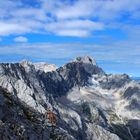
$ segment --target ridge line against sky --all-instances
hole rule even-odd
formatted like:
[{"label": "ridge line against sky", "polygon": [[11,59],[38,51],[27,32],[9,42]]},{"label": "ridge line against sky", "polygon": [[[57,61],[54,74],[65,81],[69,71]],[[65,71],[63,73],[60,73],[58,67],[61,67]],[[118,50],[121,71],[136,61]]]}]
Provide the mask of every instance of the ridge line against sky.
[{"label": "ridge line against sky", "polygon": [[69,60],[78,55],[89,55],[95,57],[99,63],[106,71],[118,73],[123,72],[131,74],[136,76],[140,74],[139,67],[140,61],[140,0],[133,0],[133,2],[130,0],[29,0],[0,0],[0,62],[8,62],[19,61],[22,59],[29,59],[33,61],[48,61],[52,63],[56,63],[58,65],[66,63]]}]

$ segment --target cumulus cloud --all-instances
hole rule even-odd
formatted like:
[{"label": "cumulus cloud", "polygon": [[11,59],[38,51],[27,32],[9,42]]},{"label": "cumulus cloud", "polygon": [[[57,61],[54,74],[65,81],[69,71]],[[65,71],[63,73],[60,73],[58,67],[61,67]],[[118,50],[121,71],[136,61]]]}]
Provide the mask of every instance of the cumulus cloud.
[{"label": "cumulus cloud", "polygon": [[10,23],[6,22],[2,21],[2,23],[0,20],[0,28],[1,26],[0,31],[0,36],[5,36],[13,34],[18,34],[23,33],[31,31],[30,30],[28,27],[22,26],[20,24],[16,23],[12,23],[8,22]]},{"label": "cumulus cloud", "polygon": [[127,13],[132,14],[138,11],[140,4],[139,0],[134,0],[132,4],[131,1],[131,0],[96,0],[79,0],[72,5],[62,6],[59,10],[58,8],[56,14],[57,18],[64,19],[78,18],[80,17],[84,18],[91,17],[97,17],[101,19],[114,19],[114,18],[123,16],[123,12],[129,12]]},{"label": "cumulus cloud", "polygon": [[[17,1],[5,0],[0,2],[0,27],[2,27],[0,30],[0,36],[4,36],[13,34],[36,33],[36,32],[43,33],[49,34],[47,33],[53,33],[57,35],[66,36],[77,36],[82,37],[89,36],[94,31],[103,30],[113,19],[113,23],[118,23],[123,24],[117,19],[124,16],[123,14],[129,15],[129,18],[138,18],[140,14],[139,15],[140,0],[133,0],[133,3],[129,0],[91,0],[83,0],[73,1],[67,0],[69,1],[53,0],[36,0],[29,3],[21,0]],[[34,3],[36,4],[29,4]]]},{"label": "cumulus cloud", "polygon": [[47,30],[54,33],[58,35],[67,36],[72,36],[83,37],[90,36],[92,31],[95,31],[104,29],[104,24],[103,24],[99,22],[95,22],[88,20],[62,20],[64,21],[55,22],[47,24],[46,25],[46,30]]},{"label": "cumulus cloud", "polygon": [[13,41],[18,42],[28,42],[28,39],[25,37],[23,36],[19,36],[13,39],[15,40]]},{"label": "cumulus cloud", "polygon": [[[139,10],[140,4],[140,0],[133,0],[133,2],[130,0],[79,0],[73,1],[69,0],[65,1],[59,0],[35,0],[31,2],[21,0],[17,1],[7,0],[3,0],[5,1],[0,1],[0,27],[2,27],[0,30],[0,36],[5,36],[13,34],[19,34],[21,35],[25,33],[46,33],[46,34],[50,33],[63,36],[72,36],[83,37],[93,35],[95,31],[102,30],[106,28],[112,28],[109,23],[113,24],[113,28],[117,29],[122,27],[122,24],[126,24],[126,23],[121,22],[120,18],[126,18],[127,24],[131,24],[129,21],[131,19],[135,19],[135,20],[139,19],[140,15]],[[121,26],[115,26],[121,23]],[[127,15],[127,18],[123,16]]]}]

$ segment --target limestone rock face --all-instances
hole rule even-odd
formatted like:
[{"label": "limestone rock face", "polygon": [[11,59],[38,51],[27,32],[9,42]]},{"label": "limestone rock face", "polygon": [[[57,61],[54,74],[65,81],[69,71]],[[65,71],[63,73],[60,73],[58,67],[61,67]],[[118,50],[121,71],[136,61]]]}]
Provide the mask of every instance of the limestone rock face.
[{"label": "limestone rock face", "polygon": [[38,71],[42,71],[46,73],[48,72],[55,71],[57,67],[53,64],[49,64],[44,62],[40,62],[38,63],[34,63],[35,69]]},{"label": "limestone rock face", "polygon": [[41,104],[38,103],[41,101],[42,101],[42,103],[47,100],[46,99],[45,93],[43,89],[43,85],[41,81],[39,79],[37,73],[33,64],[28,62],[21,62],[23,63],[7,64],[0,64],[0,69],[2,69],[0,76],[0,85],[4,88],[6,89],[13,94],[16,95],[23,101],[32,107],[37,109],[41,111],[39,112],[43,112],[44,110],[44,109]]},{"label": "limestone rock face", "polygon": [[97,65],[96,62],[96,60],[88,56],[83,56],[85,57],[78,57],[73,60],[73,62],[78,62],[87,63],[95,65]]},{"label": "limestone rock face", "polygon": [[97,66],[95,59],[92,58],[88,56],[83,56],[85,57],[78,57],[72,62],[76,62],[78,65],[78,63],[82,65],[82,66],[86,72],[92,75],[93,74],[99,74],[100,75],[104,73],[102,69]]},{"label": "limestone rock face", "polygon": [[[24,61],[17,63],[1,63],[0,66],[0,138],[3,140],[19,139],[40,140],[51,140],[49,139],[71,140],[139,140],[140,128],[139,121],[140,123],[140,83],[130,79],[128,75],[124,74],[107,74],[99,67],[94,59],[88,56],[83,57],[79,57],[61,67],[56,68],[56,66],[45,63],[33,63],[28,61]],[[56,123],[54,128],[47,115],[50,110],[55,116]]]},{"label": "limestone rock face", "polygon": [[52,130],[47,122],[46,124],[45,121],[47,121],[48,123],[46,116],[37,111],[20,100],[19,100],[17,96],[14,96],[6,90],[0,87],[0,131],[0,136],[1,140],[10,140],[12,139],[17,140],[21,139],[38,140],[49,140],[53,132],[53,135],[54,137],[59,138],[61,135],[61,138],[75,139],[74,138],[64,131],[61,127],[57,127],[56,129]]}]

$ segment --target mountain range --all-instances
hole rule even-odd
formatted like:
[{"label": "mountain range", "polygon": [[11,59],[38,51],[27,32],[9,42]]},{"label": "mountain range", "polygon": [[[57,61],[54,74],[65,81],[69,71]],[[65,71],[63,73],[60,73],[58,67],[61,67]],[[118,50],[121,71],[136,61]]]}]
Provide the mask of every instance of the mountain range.
[{"label": "mountain range", "polygon": [[[33,63],[28,61],[24,61],[17,63],[1,63],[0,66],[0,139],[3,140],[140,140],[140,83],[132,79],[126,74],[106,74],[103,69],[98,66],[94,58],[87,56],[74,58],[74,60],[58,68],[54,65],[43,62],[39,63]],[[51,117],[49,117],[48,113],[51,113]]]}]

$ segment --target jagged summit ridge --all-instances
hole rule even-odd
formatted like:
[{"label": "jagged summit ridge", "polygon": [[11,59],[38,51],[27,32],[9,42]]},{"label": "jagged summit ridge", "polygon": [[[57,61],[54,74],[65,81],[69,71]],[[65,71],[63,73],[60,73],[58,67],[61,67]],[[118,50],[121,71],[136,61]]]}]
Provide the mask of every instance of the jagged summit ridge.
[{"label": "jagged summit ridge", "polygon": [[95,65],[96,65],[96,60],[89,56],[85,56],[81,57],[80,56],[78,57],[73,60],[73,62],[77,62],[88,63]]}]

